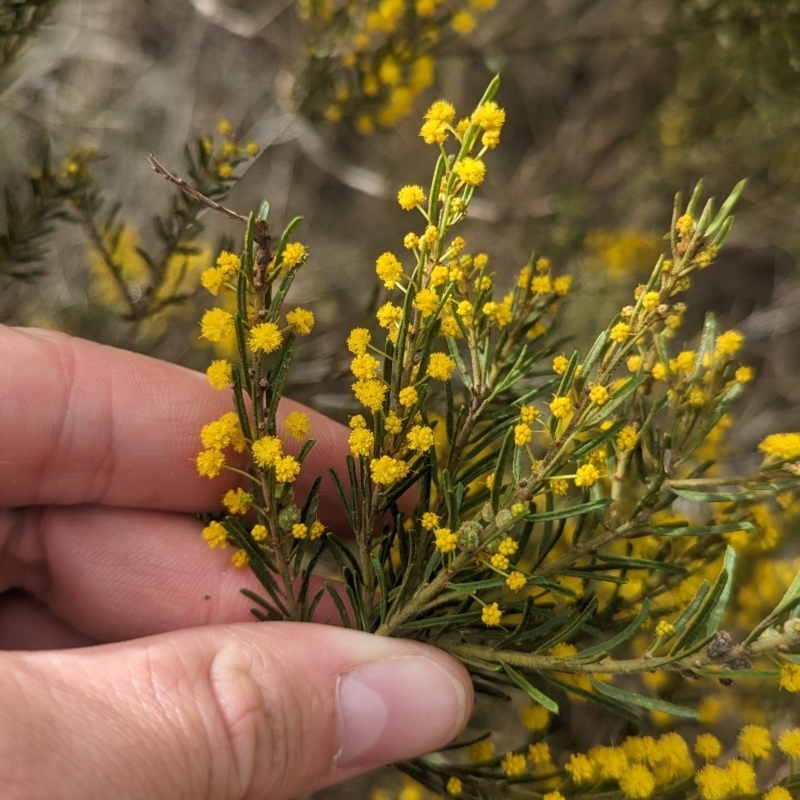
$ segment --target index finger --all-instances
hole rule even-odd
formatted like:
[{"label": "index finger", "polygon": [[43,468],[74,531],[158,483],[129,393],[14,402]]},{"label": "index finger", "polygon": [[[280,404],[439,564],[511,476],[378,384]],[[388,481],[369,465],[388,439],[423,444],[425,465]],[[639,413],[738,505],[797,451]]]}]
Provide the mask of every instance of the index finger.
[{"label": "index finger", "polygon": [[[174,511],[201,511],[218,509],[223,492],[239,481],[228,472],[213,481],[198,476],[194,460],[201,447],[199,432],[203,425],[233,409],[230,395],[210,388],[203,374],[159,360],[49,331],[0,327],[0,505],[13,506],[90,503]],[[320,472],[328,482],[327,466],[342,467],[349,433],[344,426],[289,400],[282,401],[282,413],[301,408],[310,415],[316,444],[307,458],[296,484],[301,493]]]}]

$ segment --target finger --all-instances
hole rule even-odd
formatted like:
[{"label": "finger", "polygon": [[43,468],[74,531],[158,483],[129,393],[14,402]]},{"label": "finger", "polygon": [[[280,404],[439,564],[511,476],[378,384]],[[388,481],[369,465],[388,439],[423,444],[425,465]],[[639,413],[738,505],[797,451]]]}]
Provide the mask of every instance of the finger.
[{"label": "finger", "polygon": [[98,800],[117,795],[130,800],[179,800],[202,797],[224,800],[282,800],[326,786],[378,765],[412,757],[444,745],[462,729],[472,708],[471,689],[466,670],[439,650],[415,643],[311,624],[252,624],[189,630],[138,641],[63,652],[0,655],[4,679],[0,684],[0,779],[6,796]]},{"label": "finger", "polygon": [[87,646],[95,643],[88,637],[75,630],[72,626],[60,619],[42,603],[23,592],[14,590],[0,594],[0,650],[25,650],[58,649]]},{"label": "finger", "polygon": [[[60,619],[82,634],[100,642],[120,641],[188,627],[252,620],[253,603],[239,591],[245,587],[264,597],[266,592],[249,569],[234,568],[230,560],[233,548],[210,550],[200,534],[204,525],[191,517],[165,512],[83,506],[75,507],[49,507],[0,513],[0,532],[5,524],[14,528],[0,559],[0,591],[17,586],[36,597]],[[326,596],[316,609],[315,621],[334,621],[339,617]],[[61,647],[61,640],[57,637],[49,647]],[[316,590],[316,580],[311,587],[311,598]]]},{"label": "finger", "polygon": [[[161,361],[48,331],[16,329],[0,326],[0,417],[3,421],[3,434],[0,438],[0,506],[89,503],[179,511],[218,509],[221,495],[239,480],[228,472],[213,481],[198,477],[194,461],[201,447],[199,432],[203,425],[233,408],[230,395],[212,390],[202,374]],[[312,418],[312,435],[317,442],[307,459],[296,487],[301,494],[317,474],[324,474],[323,497],[336,496],[326,468],[343,466],[347,443],[347,428],[305,408]],[[304,407],[289,401],[282,402],[281,413]]]}]

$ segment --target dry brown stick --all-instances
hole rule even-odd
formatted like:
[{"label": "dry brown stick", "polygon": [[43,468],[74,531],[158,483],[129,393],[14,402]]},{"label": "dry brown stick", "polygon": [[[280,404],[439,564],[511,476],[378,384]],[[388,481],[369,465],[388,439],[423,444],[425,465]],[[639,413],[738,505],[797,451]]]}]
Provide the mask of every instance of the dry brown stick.
[{"label": "dry brown stick", "polygon": [[171,173],[157,161],[153,155],[149,154],[148,159],[154,171],[170,182],[174,184],[185,193],[194,199],[210,208],[238,221],[247,222],[247,217],[244,216],[221,205],[210,199],[192,187],[184,180],[176,176]]}]

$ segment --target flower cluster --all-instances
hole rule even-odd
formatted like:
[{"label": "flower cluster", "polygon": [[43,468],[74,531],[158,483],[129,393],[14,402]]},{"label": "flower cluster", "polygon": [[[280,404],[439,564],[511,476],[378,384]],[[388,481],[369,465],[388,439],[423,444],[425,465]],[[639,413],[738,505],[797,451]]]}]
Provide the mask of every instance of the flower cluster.
[{"label": "flower cluster", "polygon": [[412,0],[366,0],[344,3],[303,1],[298,4],[298,12],[308,26],[307,49],[309,56],[305,80],[301,81],[304,112],[313,119],[323,118],[332,123],[349,122],[360,134],[369,134],[378,127],[386,128],[412,113],[415,99],[432,84],[435,74],[435,53],[437,44],[452,38],[470,35],[476,27],[480,15],[494,8],[498,0]]},{"label": "flower cluster", "polygon": [[[398,188],[397,203],[414,220],[403,240],[376,256],[374,269],[382,295],[374,319],[352,329],[346,339],[352,393],[345,463],[329,472],[348,525],[334,534],[317,517],[322,476],[298,480],[313,442],[310,416],[296,409],[279,420],[279,406],[296,338],[310,334],[316,320],[308,308],[283,309],[293,278],[308,256],[289,223],[274,252],[265,214],[250,217],[241,255],[223,252],[201,282],[221,303],[203,316],[200,335],[211,342],[235,341],[236,358],[213,360],[207,371],[212,388],[232,390],[235,410],[204,426],[197,471],[211,479],[227,468],[243,482],[222,495],[226,515],[210,520],[202,534],[212,549],[237,544],[232,563],[251,567],[266,596],[251,594],[258,618],[310,620],[324,595],[344,625],[380,635],[407,636],[435,643],[463,661],[481,687],[499,695],[527,694],[519,743],[498,756],[488,737],[407,769],[427,787],[449,796],[487,796],[488,787],[511,781],[548,800],[598,796],[719,800],[756,794],[756,765],[781,755],[800,760],[800,730],[786,723],[778,734],[754,714],[741,722],[734,756],[711,730],[724,709],[718,685],[746,697],[740,678],[760,678],[760,691],[800,693],[798,565],[771,556],[800,514],[800,433],[773,434],[762,441],[763,464],[751,474],[728,475],[723,457],[738,398],[755,375],[737,360],[747,344],[740,330],[721,330],[710,316],[697,342],[675,341],[687,308],[681,299],[694,271],[709,266],[728,234],[740,184],[715,215],[711,201],[699,211],[701,186],[685,204],[677,197],[665,252],[589,347],[571,352],[553,335],[572,280],[535,252],[502,287],[488,254],[472,246],[457,230],[488,171],[507,116],[495,99],[496,79],[476,107],[459,121],[453,104],[439,99],[426,111],[419,134],[438,157],[430,187],[410,184]],[[645,730],[579,751],[567,750],[554,718],[568,704],[590,703]],[[312,575],[323,556],[339,578],[312,592]],[[793,777],[773,782],[765,798],[781,800],[797,787]],[[680,717],[694,727],[694,747],[682,732],[657,733]]]}]

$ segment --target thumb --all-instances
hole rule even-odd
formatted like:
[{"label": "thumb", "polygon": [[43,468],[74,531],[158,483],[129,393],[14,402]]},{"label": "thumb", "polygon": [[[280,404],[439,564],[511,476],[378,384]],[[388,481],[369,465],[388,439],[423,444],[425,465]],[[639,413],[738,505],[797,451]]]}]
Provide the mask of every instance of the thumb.
[{"label": "thumb", "polygon": [[115,796],[129,800],[239,800],[254,798],[282,800],[334,783],[379,765],[420,755],[444,745],[464,727],[472,708],[471,682],[463,667],[441,651],[423,644],[308,623],[248,623],[186,630],[123,643],[76,650],[0,655],[0,784],[9,800],[37,797],[90,800]]}]

